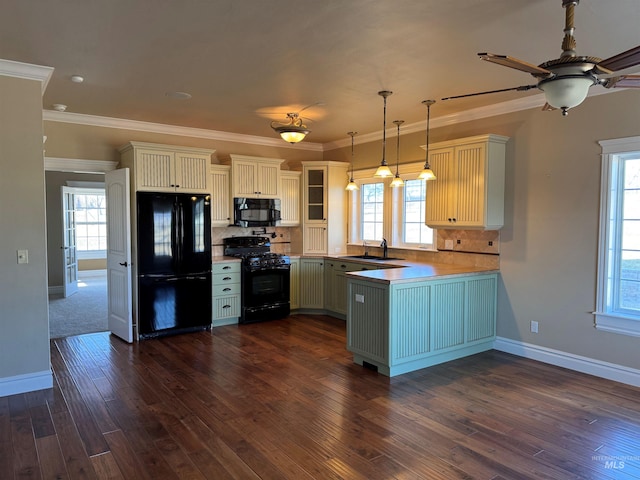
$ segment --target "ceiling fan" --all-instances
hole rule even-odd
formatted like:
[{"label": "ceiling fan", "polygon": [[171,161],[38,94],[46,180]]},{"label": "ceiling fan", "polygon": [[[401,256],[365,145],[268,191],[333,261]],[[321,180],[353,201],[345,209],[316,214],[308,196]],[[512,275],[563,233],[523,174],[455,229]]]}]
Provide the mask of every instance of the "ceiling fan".
[{"label": "ceiling fan", "polygon": [[[286,141],[293,144],[302,141],[310,131],[303,121],[303,119],[309,121],[314,121],[309,118],[300,116],[303,111],[309,108],[316,106],[324,105],[324,102],[316,102],[316,103],[308,105],[295,112],[290,112],[286,113],[286,121],[273,120],[270,125],[273,130],[275,131]],[[268,112],[261,112],[262,115],[271,115],[274,113]]]},{"label": "ceiling fan", "polygon": [[447,100],[493,93],[512,91],[526,91],[537,87],[545,93],[546,103],[542,110],[561,109],[563,117],[568,114],[568,110],[580,104],[586,97],[590,87],[597,84],[609,88],[621,87],[626,88],[640,88],[640,75],[632,75],[625,73],[632,67],[640,65],[640,46],[631,49],[603,60],[596,57],[577,55],[574,33],[574,11],[580,0],[562,0],[562,6],[566,9],[564,36],[562,44],[562,53],[559,58],[547,61],[537,66],[509,56],[489,53],[478,53],[480,59],[522,71],[530,74],[538,80],[535,84],[447,97],[441,100]]}]

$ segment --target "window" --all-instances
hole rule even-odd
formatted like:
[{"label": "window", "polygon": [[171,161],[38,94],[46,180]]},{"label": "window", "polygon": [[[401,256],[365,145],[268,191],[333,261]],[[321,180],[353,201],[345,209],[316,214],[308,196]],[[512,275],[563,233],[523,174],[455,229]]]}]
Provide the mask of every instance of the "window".
[{"label": "window", "polygon": [[361,185],[361,239],[364,241],[374,241],[381,242],[384,236],[383,231],[384,185],[383,181],[378,183],[365,183]]},{"label": "window", "polygon": [[598,271],[598,291],[596,317],[596,328],[603,330],[632,335],[640,336],[640,136],[629,139],[611,140],[600,142],[603,149],[600,224],[600,237]]},{"label": "window", "polygon": [[351,193],[350,202],[350,242],[354,244],[369,242],[374,245],[387,238],[389,247],[413,249],[434,249],[435,231],[424,224],[428,182],[416,179],[423,166],[423,163],[403,165],[400,173],[405,182],[404,187],[392,188],[389,185],[391,179],[384,180],[372,177],[374,171],[364,171],[356,172],[356,180],[361,190]]},{"label": "window", "polygon": [[76,246],[79,258],[103,258],[106,254],[106,200],[104,191],[92,191],[84,189],[76,191],[75,198]]}]

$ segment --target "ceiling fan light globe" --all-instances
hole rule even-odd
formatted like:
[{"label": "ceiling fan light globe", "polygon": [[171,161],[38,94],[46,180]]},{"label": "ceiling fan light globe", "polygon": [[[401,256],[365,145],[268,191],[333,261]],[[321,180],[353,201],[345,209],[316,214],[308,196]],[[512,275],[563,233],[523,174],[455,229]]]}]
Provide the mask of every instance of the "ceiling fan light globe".
[{"label": "ceiling fan light globe", "polygon": [[271,126],[280,135],[282,139],[292,144],[297,143],[303,140],[309,132],[311,131],[303,127],[292,125],[288,125],[284,126]]},{"label": "ceiling fan light globe", "polygon": [[545,93],[546,102],[553,107],[565,110],[578,106],[584,101],[588,94],[590,87],[595,83],[593,75],[575,75],[574,76],[558,77],[546,80],[542,80],[537,87]]}]

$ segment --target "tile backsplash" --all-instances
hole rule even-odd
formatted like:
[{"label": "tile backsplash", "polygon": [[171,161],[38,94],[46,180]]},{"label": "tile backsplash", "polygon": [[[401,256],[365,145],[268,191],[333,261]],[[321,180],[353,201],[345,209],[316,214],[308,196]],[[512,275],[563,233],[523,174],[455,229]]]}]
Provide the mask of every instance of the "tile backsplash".
[{"label": "tile backsplash", "polygon": [[[499,268],[500,236],[500,231],[458,230],[437,230],[436,244],[438,251],[429,251],[388,248],[389,256],[398,257],[411,261],[435,262],[440,263]],[[259,233],[260,236],[268,236],[271,240],[271,251],[286,254],[301,254],[301,247],[292,248],[292,244],[301,246],[301,229],[284,227],[269,227],[266,234]],[[232,236],[252,236],[256,232],[261,231],[261,228],[243,228],[231,226],[212,228],[212,252],[214,256],[223,256],[223,239]],[[346,254],[363,254],[362,246],[348,245]],[[382,254],[382,250],[378,247],[371,245],[368,250],[373,254]]]},{"label": "tile backsplash", "polygon": [[[224,248],[223,243],[224,238],[235,236],[253,236],[255,232],[261,232],[262,228],[257,227],[249,228],[245,228],[231,226],[227,227],[216,227],[212,228],[212,256],[222,256]],[[271,242],[271,252],[280,253],[286,254],[291,253],[291,241],[290,234],[291,228],[277,227],[266,227],[266,234],[259,233],[257,236],[264,236],[270,238]],[[275,238],[272,236],[275,232]]]},{"label": "tile backsplash", "polygon": [[[389,247],[388,256],[401,258],[411,261],[416,261],[486,267],[499,269],[500,231],[457,230],[437,230],[436,246],[439,251],[432,251],[412,249],[396,249]],[[364,249],[360,246],[350,245],[347,250],[349,254],[362,254]],[[369,250],[371,254],[381,255],[383,249],[370,245]]]}]

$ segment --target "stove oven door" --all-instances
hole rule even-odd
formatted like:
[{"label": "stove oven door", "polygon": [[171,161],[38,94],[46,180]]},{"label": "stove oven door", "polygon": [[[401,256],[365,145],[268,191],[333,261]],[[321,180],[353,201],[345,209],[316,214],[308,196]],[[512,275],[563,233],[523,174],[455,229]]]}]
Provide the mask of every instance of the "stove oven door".
[{"label": "stove oven door", "polygon": [[288,266],[284,267],[261,269],[246,269],[243,273],[242,304],[243,313],[240,322],[245,323],[286,317],[289,313],[290,272]]}]

